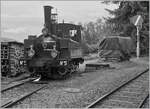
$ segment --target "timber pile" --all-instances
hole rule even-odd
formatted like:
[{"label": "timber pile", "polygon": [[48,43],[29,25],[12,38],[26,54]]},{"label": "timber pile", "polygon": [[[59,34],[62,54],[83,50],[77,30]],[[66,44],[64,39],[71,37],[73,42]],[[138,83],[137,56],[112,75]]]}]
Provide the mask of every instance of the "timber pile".
[{"label": "timber pile", "polygon": [[25,67],[21,61],[24,57],[24,47],[22,43],[14,41],[10,41],[12,42],[1,42],[1,67],[2,75],[5,76],[15,76],[23,72],[25,72]]},{"label": "timber pile", "polygon": [[2,75],[6,76],[9,71],[8,69],[9,67],[9,60],[8,56],[9,58],[9,53],[8,44],[7,43],[3,43],[2,45],[1,43],[1,69]]}]

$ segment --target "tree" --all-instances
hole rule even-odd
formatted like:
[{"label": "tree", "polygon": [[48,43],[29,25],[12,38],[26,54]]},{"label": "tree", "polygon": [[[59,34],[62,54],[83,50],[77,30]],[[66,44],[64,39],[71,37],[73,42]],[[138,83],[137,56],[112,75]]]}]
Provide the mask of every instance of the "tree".
[{"label": "tree", "polygon": [[113,10],[105,9],[111,14],[115,16],[111,18],[104,18],[108,21],[107,22],[111,23],[115,25],[114,28],[116,29],[118,33],[120,32],[124,33],[123,36],[130,36],[136,43],[136,27],[132,24],[130,22],[130,18],[135,15],[141,15],[144,20],[142,28],[140,32],[140,42],[141,40],[140,47],[142,48],[141,51],[146,52],[148,53],[149,49],[149,18],[149,1],[114,1],[110,1],[104,2],[103,3],[109,4],[114,3],[119,5],[119,7],[117,9]]},{"label": "tree", "polygon": [[96,43],[100,44],[99,43],[103,38],[108,36],[111,35],[115,34],[116,32],[114,28],[114,24],[110,24],[112,23],[101,21],[103,20],[99,18],[94,22],[89,22],[86,24],[82,25],[83,29],[82,33],[83,39],[85,42],[91,45],[92,44],[98,44]]}]

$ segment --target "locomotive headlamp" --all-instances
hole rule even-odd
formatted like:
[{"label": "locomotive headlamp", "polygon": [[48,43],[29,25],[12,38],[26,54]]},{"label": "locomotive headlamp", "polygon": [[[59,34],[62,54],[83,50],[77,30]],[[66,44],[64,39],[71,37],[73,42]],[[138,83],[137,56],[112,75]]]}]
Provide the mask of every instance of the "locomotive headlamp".
[{"label": "locomotive headlamp", "polygon": [[47,43],[43,43],[42,45],[45,50],[47,47]]},{"label": "locomotive headlamp", "polygon": [[56,58],[57,54],[57,51],[56,50],[52,50],[51,52],[51,56],[54,58]]},{"label": "locomotive headlamp", "polygon": [[33,45],[30,45],[30,50],[28,51],[28,55],[29,57],[33,57],[35,53],[35,51],[33,49]]}]

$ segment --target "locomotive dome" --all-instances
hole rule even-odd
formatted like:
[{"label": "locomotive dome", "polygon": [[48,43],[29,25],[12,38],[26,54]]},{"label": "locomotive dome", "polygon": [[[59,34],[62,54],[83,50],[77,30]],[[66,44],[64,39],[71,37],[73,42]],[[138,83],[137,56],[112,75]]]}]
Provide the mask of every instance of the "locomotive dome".
[{"label": "locomotive dome", "polygon": [[45,27],[41,30],[43,31],[41,32],[46,31],[48,32],[48,28]]}]

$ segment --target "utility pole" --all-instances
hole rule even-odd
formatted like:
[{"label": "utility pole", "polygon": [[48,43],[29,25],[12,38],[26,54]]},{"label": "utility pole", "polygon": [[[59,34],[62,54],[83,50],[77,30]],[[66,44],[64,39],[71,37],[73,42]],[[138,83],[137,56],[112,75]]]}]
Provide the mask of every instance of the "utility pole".
[{"label": "utility pole", "polygon": [[140,41],[139,30],[139,26],[136,26],[137,30],[137,46],[136,50],[137,50],[136,54],[138,59],[139,59],[140,53]]}]

